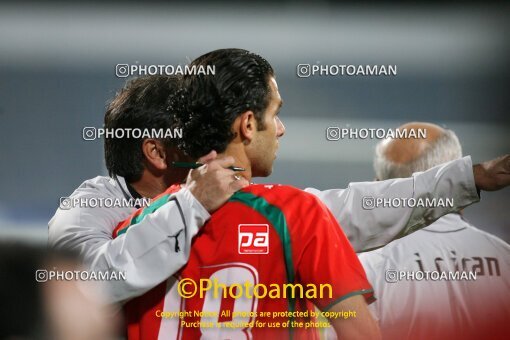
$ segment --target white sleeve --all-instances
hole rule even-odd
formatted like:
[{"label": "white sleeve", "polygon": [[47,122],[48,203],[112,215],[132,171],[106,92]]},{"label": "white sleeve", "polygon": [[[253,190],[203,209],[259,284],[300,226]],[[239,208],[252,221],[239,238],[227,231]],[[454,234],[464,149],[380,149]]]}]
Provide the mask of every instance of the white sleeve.
[{"label": "white sleeve", "polygon": [[80,253],[92,271],[107,271],[124,272],[127,280],[111,281],[105,282],[112,302],[122,302],[145,293],[178,271],[188,261],[192,239],[197,233],[199,229],[211,216],[194,197],[188,189],[182,189],[167,202],[153,213],[145,217],[140,223],[130,226],[126,233],[112,239],[112,228],[128,216],[121,217],[114,209],[104,209],[100,212],[91,208],[64,210],[59,209],[49,224],[49,242],[50,246],[74,250]]},{"label": "white sleeve", "polygon": [[[414,173],[412,177],[386,180],[378,182],[368,182],[350,183],[347,189],[336,189],[321,191],[314,189],[305,190],[317,196],[333,213],[356,252],[366,251],[386,245],[391,241],[409,234],[430,224],[439,218],[449,213],[456,212],[469,205],[479,201],[479,196],[475,185],[471,159],[467,156],[435,167],[423,172]],[[411,207],[363,209],[363,197],[384,198],[447,199],[453,199],[453,206],[429,208],[421,206]]]}]

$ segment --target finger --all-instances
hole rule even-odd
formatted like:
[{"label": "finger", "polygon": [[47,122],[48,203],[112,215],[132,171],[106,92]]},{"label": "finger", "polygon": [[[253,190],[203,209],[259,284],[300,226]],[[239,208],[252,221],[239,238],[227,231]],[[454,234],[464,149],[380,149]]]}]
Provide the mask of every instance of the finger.
[{"label": "finger", "polygon": [[202,169],[207,167],[207,164],[195,169],[191,169],[188,174],[187,181],[195,181],[199,180],[204,177],[204,173],[207,172],[207,169]]},{"label": "finger", "polygon": [[196,179],[201,176],[203,176],[208,172],[208,168],[210,163],[207,163],[195,169],[190,170],[189,176],[191,176],[191,178]]},{"label": "finger", "polygon": [[233,157],[229,156],[226,157],[218,158],[212,163],[219,165],[220,167],[227,168],[231,166],[233,166],[235,161]]},{"label": "finger", "polygon": [[232,192],[236,192],[241,189],[249,185],[249,181],[244,178],[241,177],[241,179],[232,181],[230,184],[230,188]]},{"label": "finger", "polygon": [[208,154],[201,157],[198,160],[199,163],[203,163],[204,164],[209,162],[217,158],[217,152],[214,150],[213,150],[208,153]]}]

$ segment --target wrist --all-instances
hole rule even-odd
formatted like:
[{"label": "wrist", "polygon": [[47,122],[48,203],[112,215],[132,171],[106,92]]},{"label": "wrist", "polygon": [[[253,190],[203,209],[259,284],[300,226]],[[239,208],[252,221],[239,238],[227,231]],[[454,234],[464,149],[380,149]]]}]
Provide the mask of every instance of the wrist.
[{"label": "wrist", "polygon": [[475,164],[473,167],[473,173],[475,184],[476,189],[479,196],[482,189],[485,175],[486,171],[482,165],[483,164]]},{"label": "wrist", "polygon": [[183,199],[185,199],[191,207],[194,216],[201,222],[200,225],[206,222],[211,216],[208,210],[196,196],[193,192],[188,186],[183,186],[183,189],[179,193]]}]

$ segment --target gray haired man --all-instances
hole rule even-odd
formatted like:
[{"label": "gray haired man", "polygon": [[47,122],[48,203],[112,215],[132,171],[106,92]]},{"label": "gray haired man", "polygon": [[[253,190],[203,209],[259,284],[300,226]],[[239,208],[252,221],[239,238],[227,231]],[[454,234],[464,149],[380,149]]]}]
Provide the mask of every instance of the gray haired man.
[{"label": "gray haired man", "polygon": [[[510,317],[510,246],[500,239],[469,224],[459,212],[446,215],[427,227],[409,236],[393,242],[380,249],[360,255],[360,259],[379,299],[369,307],[379,320],[383,339],[510,339],[510,330],[506,324]],[[374,165],[378,180],[407,177],[416,172],[426,170],[446,162],[462,158],[462,148],[454,132],[429,123],[408,123],[400,128],[427,128],[427,139],[388,139],[377,144]],[[428,204],[439,204],[439,200],[431,200]],[[381,207],[380,209],[391,209],[391,207]]]}]

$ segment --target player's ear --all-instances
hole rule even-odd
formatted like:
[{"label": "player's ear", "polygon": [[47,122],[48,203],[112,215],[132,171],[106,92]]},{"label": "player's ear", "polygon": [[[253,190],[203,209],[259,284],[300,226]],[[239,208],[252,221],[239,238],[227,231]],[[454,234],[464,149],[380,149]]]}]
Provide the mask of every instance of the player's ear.
[{"label": "player's ear", "polygon": [[246,111],[238,118],[240,119],[239,130],[240,136],[244,143],[245,141],[250,142],[254,137],[254,135],[257,130],[257,124],[256,120],[255,115],[252,111]]},{"label": "player's ear", "polygon": [[145,160],[150,166],[159,170],[164,170],[167,168],[166,157],[166,149],[162,142],[158,140],[152,139],[145,139],[142,143],[142,150]]}]

